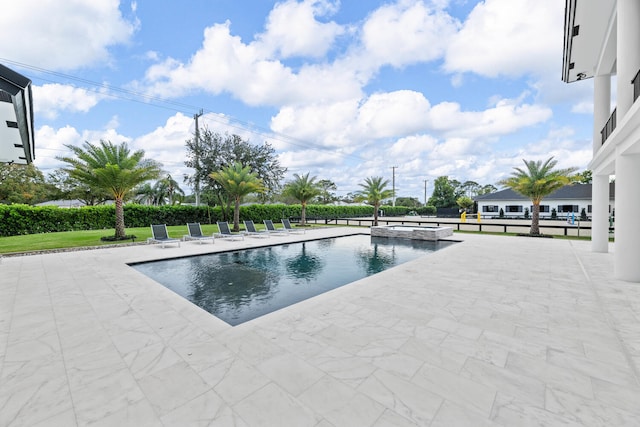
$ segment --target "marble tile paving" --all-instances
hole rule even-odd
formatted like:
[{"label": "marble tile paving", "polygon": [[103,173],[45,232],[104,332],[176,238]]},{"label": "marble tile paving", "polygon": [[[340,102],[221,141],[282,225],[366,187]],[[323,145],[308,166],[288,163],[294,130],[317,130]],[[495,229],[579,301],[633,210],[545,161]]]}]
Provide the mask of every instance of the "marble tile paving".
[{"label": "marble tile paving", "polygon": [[588,242],[496,236],[454,235],[461,243],[247,323],[232,328],[129,267],[126,263],[363,232],[367,229],[343,228],[316,229],[305,234],[209,244],[183,243],[180,248],[149,245],[3,258],[0,270],[0,426],[464,426],[640,426],[640,285],[613,280],[612,254],[591,254]]}]

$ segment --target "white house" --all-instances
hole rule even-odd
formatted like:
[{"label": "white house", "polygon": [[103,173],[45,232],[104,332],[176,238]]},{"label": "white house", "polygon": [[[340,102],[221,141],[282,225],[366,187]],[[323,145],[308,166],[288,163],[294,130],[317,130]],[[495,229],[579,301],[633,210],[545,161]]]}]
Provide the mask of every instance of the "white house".
[{"label": "white house", "polygon": [[0,64],[0,162],[5,163],[28,164],[32,162],[35,156],[34,149],[34,132],[33,111],[31,89],[31,80],[12,70]]},{"label": "white house", "polygon": [[[640,182],[640,102],[635,102],[640,94],[640,0],[566,0],[565,11],[563,62],[562,79],[566,84],[593,77],[594,92],[593,157],[589,167],[593,174],[592,251],[599,252],[608,252],[608,230],[609,176],[615,175],[617,197],[614,262],[616,278],[640,283],[640,224],[640,192],[637,187]],[[616,85],[612,96],[612,76]],[[616,100],[617,105],[612,109],[612,99]]]},{"label": "white house", "polygon": [[[579,217],[583,209],[590,219],[592,215],[592,184],[576,184],[565,186],[544,198],[540,206],[540,218],[551,218],[554,209],[558,218]],[[475,197],[478,207],[478,211],[483,218],[498,218],[501,208],[505,217],[524,217],[526,208],[530,214],[534,208],[529,199],[509,189]],[[615,185],[610,183],[608,211],[611,216],[615,213]]]}]

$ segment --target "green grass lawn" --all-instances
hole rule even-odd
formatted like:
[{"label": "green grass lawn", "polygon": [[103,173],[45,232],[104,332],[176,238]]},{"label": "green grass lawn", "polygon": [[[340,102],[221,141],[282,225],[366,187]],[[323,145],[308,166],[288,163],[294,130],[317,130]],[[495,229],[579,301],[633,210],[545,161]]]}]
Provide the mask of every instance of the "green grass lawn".
[{"label": "green grass lawn", "polygon": [[[131,243],[131,240],[119,242],[104,242],[99,239],[104,236],[112,236],[116,233],[114,229],[106,229],[102,230],[89,230],[65,232],[57,232],[25,235],[4,237],[0,237],[0,254],[19,252],[26,252],[39,250],[56,249],[91,246],[109,245],[121,243]],[[136,235],[135,242],[145,242],[148,237],[151,237],[151,227],[144,227],[140,228],[126,228],[127,235]],[[168,226],[167,229],[170,237],[181,239],[183,235],[188,234],[186,225],[181,226]],[[211,234],[218,231],[217,225],[201,224],[203,234]],[[256,223],[258,229],[261,226]]]}]

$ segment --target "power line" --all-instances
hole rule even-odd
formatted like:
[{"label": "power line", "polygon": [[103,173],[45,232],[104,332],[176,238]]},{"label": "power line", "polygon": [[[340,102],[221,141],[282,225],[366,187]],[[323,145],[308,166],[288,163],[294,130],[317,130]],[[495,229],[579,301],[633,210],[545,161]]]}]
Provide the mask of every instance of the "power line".
[{"label": "power line", "polygon": [[[360,156],[350,153],[346,153],[284,134],[241,120],[226,114],[222,116],[226,119],[218,118],[221,114],[210,110],[206,110],[184,103],[157,96],[147,94],[67,74],[3,58],[0,61],[35,71],[75,81],[95,87],[95,88],[82,87],[82,89],[107,97],[130,101],[178,112],[185,113],[198,110],[202,113],[211,113],[215,116],[204,117],[205,120],[213,121],[227,126],[245,131],[258,136],[279,141],[295,147],[310,149],[317,151],[326,152],[345,158],[351,158],[361,161],[367,161]],[[52,83],[60,83],[60,81],[53,80],[38,76],[37,79]]]}]

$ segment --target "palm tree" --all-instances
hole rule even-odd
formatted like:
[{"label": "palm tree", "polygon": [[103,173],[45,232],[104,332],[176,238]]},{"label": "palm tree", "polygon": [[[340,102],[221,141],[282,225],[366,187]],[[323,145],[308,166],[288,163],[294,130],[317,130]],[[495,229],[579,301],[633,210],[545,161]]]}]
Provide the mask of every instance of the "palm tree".
[{"label": "palm tree", "polygon": [[382,201],[393,196],[393,190],[385,189],[389,182],[381,177],[374,177],[366,178],[364,183],[358,184],[363,188],[358,193],[357,200],[364,201],[374,206],[374,226],[378,226],[378,211]]},{"label": "palm tree", "polygon": [[510,188],[516,192],[531,199],[533,205],[532,220],[530,235],[539,235],[539,220],[540,204],[544,197],[550,194],[564,186],[571,184],[571,176],[578,168],[570,168],[553,170],[557,163],[552,156],[544,162],[540,161],[524,161],[526,169],[515,168],[511,176],[499,182],[499,184]]},{"label": "palm tree", "polygon": [[150,159],[144,159],[144,150],[138,150],[132,153],[125,142],[115,145],[108,141],[101,140],[99,144],[85,142],[81,148],[71,145],[64,145],[74,153],[76,157],[57,157],[62,161],[69,164],[68,168],[64,169],[70,176],[87,185],[91,188],[96,188],[106,191],[114,198],[116,219],[115,224],[115,239],[126,239],[123,204],[124,200],[135,187],[148,180],[157,178],[161,172],[160,164]]},{"label": "palm tree", "polygon": [[135,194],[134,199],[137,202],[146,205],[156,205],[156,196],[155,198],[156,193],[152,186],[148,183],[144,183],[136,188],[134,191]]},{"label": "palm tree", "polygon": [[234,164],[224,167],[217,172],[213,172],[209,176],[220,184],[224,188],[227,193],[235,202],[233,225],[233,231],[239,231],[239,216],[240,204],[242,197],[251,193],[260,193],[265,191],[266,189],[261,179],[258,178],[256,174],[252,172],[249,166],[244,167],[240,162],[235,162]]},{"label": "palm tree", "polygon": [[316,181],[316,176],[309,178],[309,172],[305,175],[294,174],[294,180],[286,184],[283,191],[283,195],[290,196],[301,202],[301,217],[300,224],[305,226],[306,216],[306,207],[309,200],[319,195],[322,191],[319,185]]},{"label": "palm tree", "polygon": [[157,204],[161,205],[167,203],[172,206],[176,201],[176,196],[180,197],[184,197],[185,193],[180,187],[178,182],[173,179],[169,173],[167,176],[157,181],[153,188],[154,189],[157,201]]}]

